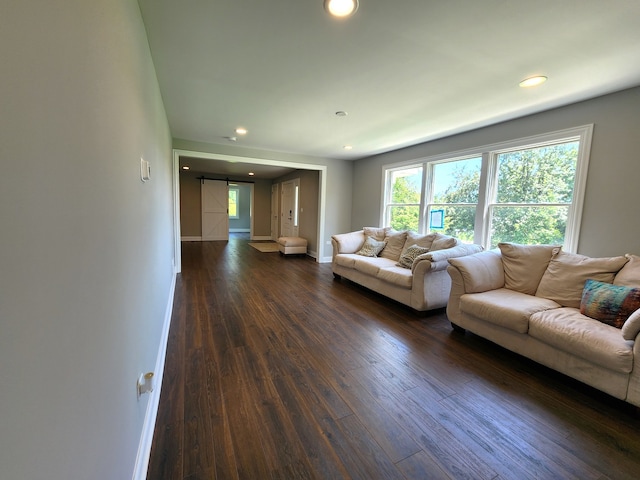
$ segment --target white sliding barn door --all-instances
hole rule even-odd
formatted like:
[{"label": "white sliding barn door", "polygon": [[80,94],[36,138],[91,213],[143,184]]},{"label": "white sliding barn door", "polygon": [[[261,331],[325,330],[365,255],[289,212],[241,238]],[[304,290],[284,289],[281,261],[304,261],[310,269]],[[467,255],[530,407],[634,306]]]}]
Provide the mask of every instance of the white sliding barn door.
[{"label": "white sliding barn door", "polygon": [[226,181],[208,180],[203,180],[201,186],[201,191],[202,231],[202,241],[229,240],[228,195],[228,186]]}]

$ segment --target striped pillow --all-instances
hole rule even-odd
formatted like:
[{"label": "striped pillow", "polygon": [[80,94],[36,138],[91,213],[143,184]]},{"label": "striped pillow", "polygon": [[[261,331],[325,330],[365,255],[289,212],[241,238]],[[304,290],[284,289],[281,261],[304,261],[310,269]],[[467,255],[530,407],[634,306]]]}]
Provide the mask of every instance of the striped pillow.
[{"label": "striped pillow", "polygon": [[413,263],[416,258],[421,255],[429,252],[429,249],[422,247],[418,245],[412,245],[405,250],[402,254],[397,264],[395,265],[405,268],[412,268]]},{"label": "striped pillow", "polygon": [[372,236],[367,236],[366,240],[361,248],[356,254],[369,257],[376,257],[384,248],[387,242],[375,240]]}]

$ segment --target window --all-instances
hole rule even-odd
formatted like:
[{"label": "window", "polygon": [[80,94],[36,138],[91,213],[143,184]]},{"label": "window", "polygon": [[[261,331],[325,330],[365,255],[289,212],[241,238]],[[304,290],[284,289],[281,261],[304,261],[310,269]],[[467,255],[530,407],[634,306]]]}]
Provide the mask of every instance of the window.
[{"label": "window", "polygon": [[395,170],[391,170],[387,178],[387,190],[386,213],[385,217],[389,220],[384,225],[388,225],[397,230],[408,230],[419,231],[420,213],[420,202],[422,194],[422,175],[423,170],[422,166],[416,166]]},{"label": "window", "polygon": [[425,159],[418,163],[384,167],[385,185],[382,225],[389,225],[398,230],[409,229],[424,233],[439,232],[454,236],[465,242],[482,244],[487,248],[495,248],[500,241],[528,244],[562,244],[567,251],[576,251],[591,139],[592,125],[548,134]]},{"label": "window", "polygon": [[457,237],[464,242],[473,243],[475,227],[475,219],[479,195],[479,184],[482,161],[482,157],[476,157],[429,164],[428,169],[429,174],[427,183],[432,187],[428,189],[427,210],[427,218],[429,219],[426,230],[429,233],[434,231]]},{"label": "window", "polygon": [[230,219],[239,219],[239,188],[234,186],[229,188],[229,198],[228,215]]},{"label": "window", "polygon": [[489,213],[491,248],[496,247],[499,242],[509,242],[525,244],[564,244],[568,216],[572,202],[579,144],[578,140],[556,144],[518,150],[494,153],[497,172],[495,185],[488,208]]}]

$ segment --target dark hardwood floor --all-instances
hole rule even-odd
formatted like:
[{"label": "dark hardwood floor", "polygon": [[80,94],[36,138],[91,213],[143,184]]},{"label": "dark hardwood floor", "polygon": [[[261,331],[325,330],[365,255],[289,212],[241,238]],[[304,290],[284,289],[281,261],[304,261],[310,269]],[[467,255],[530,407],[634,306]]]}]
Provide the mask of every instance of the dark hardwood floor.
[{"label": "dark hardwood floor", "polygon": [[228,242],[183,243],[183,272],[178,279],[159,409],[148,473],[149,480],[177,479],[538,479],[640,479],[640,417],[637,409],[468,333],[453,333],[443,310],[424,317],[347,281],[334,281],[329,264],[318,264],[306,257],[283,257],[278,253],[261,253],[249,246],[247,236],[236,235]]}]

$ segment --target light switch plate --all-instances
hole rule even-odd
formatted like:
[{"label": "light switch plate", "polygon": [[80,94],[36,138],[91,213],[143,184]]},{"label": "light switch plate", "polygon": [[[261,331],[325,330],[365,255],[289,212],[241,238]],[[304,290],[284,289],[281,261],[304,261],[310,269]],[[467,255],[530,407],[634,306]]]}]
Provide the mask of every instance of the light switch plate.
[{"label": "light switch plate", "polygon": [[144,183],[150,179],[150,166],[149,162],[141,158],[140,169],[140,173],[141,179]]}]

